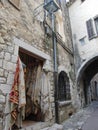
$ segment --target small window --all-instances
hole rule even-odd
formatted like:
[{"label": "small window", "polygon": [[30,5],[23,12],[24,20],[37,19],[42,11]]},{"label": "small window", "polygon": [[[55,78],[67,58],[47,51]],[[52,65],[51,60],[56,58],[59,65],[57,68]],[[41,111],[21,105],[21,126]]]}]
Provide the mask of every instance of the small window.
[{"label": "small window", "polygon": [[94,38],[95,35],[93,25],[93,20],[91,19],[89,19],[86,23],[88,35],[89,40],[93,38]]},{"label": "small window", "polygon": [[59,101],[64,101],[72,99],[71,98],[70,92],[70,88],[69,79],[67,75],[64,71],[61,71],[58,78],[58,95]]},{"label": "small window", "polygon": [[85,39],[85,37],[84,37],[79,40],[81,45],[82,45],[82,46],[86,44]]},{"label": "small window", "polygon": [[9,1],[15,8],[20,9],[20,0],[9,0]]},{"label": "small window", "polygon": [[95,23],[96,31],[98,36],[98,17],[94,19]]}]

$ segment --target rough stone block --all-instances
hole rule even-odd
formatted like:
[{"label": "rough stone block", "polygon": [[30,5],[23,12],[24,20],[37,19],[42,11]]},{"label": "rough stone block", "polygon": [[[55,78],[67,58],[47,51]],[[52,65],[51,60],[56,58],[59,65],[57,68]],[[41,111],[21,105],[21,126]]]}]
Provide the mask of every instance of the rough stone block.
[{"label": "rough stone block", "polygon": [[8,46],[8,52],[13,53],[13,49],[14,50],[12,46]]},{"label": "rough stone block", "polygon": [[0,52],[0,59],[4,58],[4,52]]},{"label": "rough stone block", "polygon": [[0,60],[0,66],[1,68],[3,64],[3,60]]},{"label": "rough stone block", "polygon": [[8,71],[4,71],[4,77],[7,77],[9,72]]},{"label": "rough stone block", "polygon": [[4,70],[2,69],[0,69],[0,76],[4,76]]},{"label": "rough stone block", "polygon": [[0,83],[6,83],[6,78],[0,77]]},{"label": "rough stone block", "polygon": [[4,44],[5,43],[4,39],[0,36],[0,43]]},{"label": "rough stone block", "polygon": [[[50,128],[55,128],[54,130],[63,130],[63,125],[55,124]],[[52,130],[53,129],[51,129],[51,130]]]},{"label": "rough stone block", "polygon": [[11,57],[10,53],[5,53],[5,59],[6,61],[10,61]]},{"label": "rough stone block", "polygon": [[11,85],[3,84],[0,85],[0,89],[1,89],[3,93],[9,93],[11,89]]},{"label": "rough stone block", "polygon": [[4,96],[0,94],[0,103],[5,103],[5,96]]},{"label": "rough stone block", "polygon": [[7,30],[4,29],[0,29],[1,36],[5,36],[7,34]]},{"label": "rough stone block", "polygon": [[15,44],[14,55],[17,56],[18,56],[19,47],[16,45]]},{"label": "rough stone block", "polygon": [[51,97],[50,100],[50,102],[54,102],[54,97]]},{"label": "rough stone block", "polygon": [[17,60],[18,57],[14,55],[12,55],[12,58],[11,60],[14,64],[15,62],[16,64]]},{"label": "rough stone block", "polygon": [[12,43],[10,42],[6,42],[7,45],[11,46]]},{"label": "rough stone block", "polygon": [[57,128],[52,128],[52,127],[47,130],[57,130]]},{"label": "rough stone block", "polygon": [[0,44],[0,50],[6,50],[6,46],[7,48],[6,44]]},{"label": "rough stone block", "polygon": [[7,84],[12,85],[12,84],[14,80],[14,74],[13,73],[9,73],[8,76],[7,80]]},{"label": "rough stone block", "polygon": [[42,130],[49,130],[50,127],[45,128],[41,129]]},{"label": "rough stone block", "polygon": [[14,70],[15,68],[15,64],[14,64],[10,62],[4,61],[3,64],[3,68],[7,70],[12,71],[12,72],[16,70]]}]

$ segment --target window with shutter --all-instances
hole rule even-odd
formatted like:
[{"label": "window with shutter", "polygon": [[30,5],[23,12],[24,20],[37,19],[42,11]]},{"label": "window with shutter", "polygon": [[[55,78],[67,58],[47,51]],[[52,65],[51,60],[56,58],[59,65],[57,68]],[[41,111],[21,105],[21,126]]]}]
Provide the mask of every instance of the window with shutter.
[{"label": "window with shutter", "polygon": [[94,19],[95,22],[96,32],[98,36],[98,17]]},{"label": "window with shutter", "polygon": [[90,39],[94,38],[95,35],[93,25],[93,20],[91,19],[89,19],[86,23],[88,35],[89,40]]},{"label": "window with shutter", "polygon": [[20,9],[20,0],[9,0],[9,1],[12,5],[18,9]]}]

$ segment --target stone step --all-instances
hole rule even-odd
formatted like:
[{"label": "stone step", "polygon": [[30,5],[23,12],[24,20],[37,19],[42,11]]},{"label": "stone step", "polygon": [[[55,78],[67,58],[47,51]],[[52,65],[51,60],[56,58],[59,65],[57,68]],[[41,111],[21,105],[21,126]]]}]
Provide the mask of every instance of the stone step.
[{"label": "stone step", "polygon": [[28,126],[26,126],[23,128],[19,130],[40,130],[49,126],[52,125],[51,123],[47,122],[39,122],[32,125]]},{"label": "stone step", "polygon": [[42,129],[40,130],[63,130],[63,126],[58,124],[54,124],[53,126]]},{"label": "stone step", "polygon": [[37,124],[37,125],[30,126],[20,129],[21,130],[63,130],[63,126],[58,124],[55,124],[50,127],[45,127],[45,126],[41,124]]}]

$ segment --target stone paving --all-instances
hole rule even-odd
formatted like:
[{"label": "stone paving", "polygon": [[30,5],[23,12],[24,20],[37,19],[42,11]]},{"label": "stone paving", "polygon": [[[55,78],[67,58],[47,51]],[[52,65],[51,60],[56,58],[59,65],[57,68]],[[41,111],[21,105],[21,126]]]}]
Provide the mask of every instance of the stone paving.
[{"label": "stone paving", "polygon": [[42,123],[38,125],[38,124],[34,126],[31,126],[26,128],[20,129],[23,130],[98,130],[98,122],[97,124],[98,120],[98,100],[96,103],[96,101],[94,102],[90,105],[87,107],[80,110],[76,113],[73,115],[67,120],[61,124],[55,124],[50,127],[49,128],[47,124],[47,127],[44,127],[44,125],[42,129]]},{"label": "stone paving", "polygon": [[[93,102],[92,104],[87,107],[80,110],[78,110],[80,111],[70,117],[70,119],[69,119],[64,122],[63,123],[63,128],[64,126],[63,130],[90,130],[86,128],[89,127],[85,125],[90,123],[89,122],[87,123],[86,123],[89,118],[93,119],[92,118],[92,114],[93,116],[95,112],[96,113],[97,108],[98,110],[98,102]],[[92,126],[92,124],[94,122],[90,122]],[[97,110],[97,114],[98,116],[98,112]],[[95,129],[91,129],[94,130],[95,130]],[[96,129],[96,130],[98,129],[98,128]]]}]

